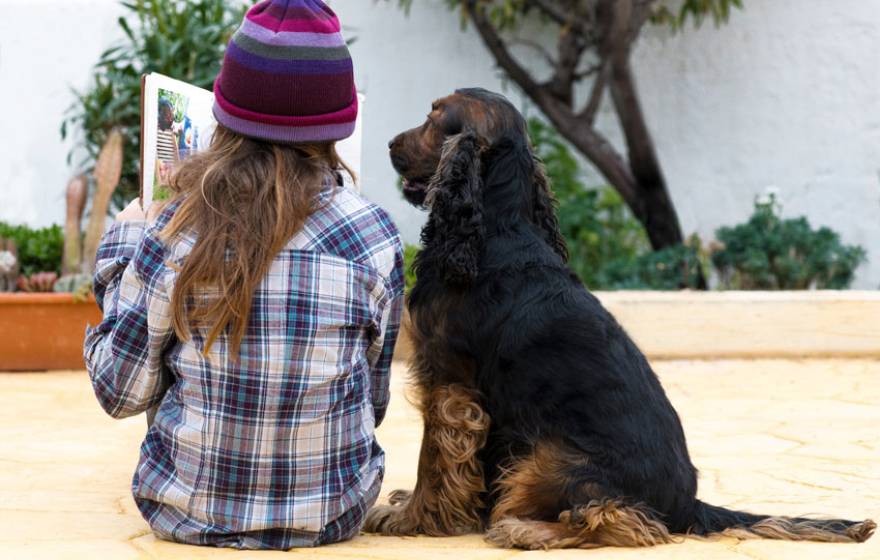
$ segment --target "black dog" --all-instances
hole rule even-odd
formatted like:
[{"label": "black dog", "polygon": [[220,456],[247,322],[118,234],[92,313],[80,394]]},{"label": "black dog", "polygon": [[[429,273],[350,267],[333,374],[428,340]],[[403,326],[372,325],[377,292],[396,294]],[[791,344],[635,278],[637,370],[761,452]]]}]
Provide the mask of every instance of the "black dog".
[{"label": "black dog", "polygon": [[724,531],[729,534],[797,540],[864,541],[876,527],[872,521],[814,520],[753,515],[706,504],[697,499],[697,472],[690,460],[680,420],[645,357],[615,320],[566,266],[567,250],[557,226],[552,195],[540,163],[533,156],[522,117],[504,97],[482,90],[462,90],[435,103],[426,123],[395,138],[390,145],[393,165],[406,180],[403,191],[410,202],[430,208],[430,216],[422,234],[423,248],[416,261],[417,282],[408,300],[415,340],[414,375],[425,423],[417,485],[413,493],[395,491],[390,504],[370,511],[365,530],[390,534],[452,535],[488,529],[487,540],[505,547],[538,548],[651,545],[670,541],[674,533],[703,535]]}]

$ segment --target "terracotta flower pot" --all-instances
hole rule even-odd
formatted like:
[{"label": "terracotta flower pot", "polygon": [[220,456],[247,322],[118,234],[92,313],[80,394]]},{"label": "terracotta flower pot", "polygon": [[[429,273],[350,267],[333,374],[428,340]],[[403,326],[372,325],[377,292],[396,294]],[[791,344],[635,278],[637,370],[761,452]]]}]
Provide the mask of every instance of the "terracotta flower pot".
[{"label": "terracotta flower pot", "polygon": [[86,324],[97,325],[102,319],[102,315],[93,298],[83,301],[76,301],[72,294],[58,293],[0,293],[0,370],[8,371],[13,370],[84,369],[82,353]]}]

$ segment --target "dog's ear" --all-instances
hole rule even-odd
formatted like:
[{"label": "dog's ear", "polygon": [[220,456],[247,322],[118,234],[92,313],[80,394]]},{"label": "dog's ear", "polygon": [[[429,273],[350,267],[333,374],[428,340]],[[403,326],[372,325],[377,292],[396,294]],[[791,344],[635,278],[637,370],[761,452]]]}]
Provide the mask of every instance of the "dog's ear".
[{"label": "dog's ear", "polygon": [[445,281],[456,284],[467,284],[473,281],[479,273],[479,261],[483,250],[485,237],[483,221],[483,188],[481,174],[481,163],[482,143],[477,135],[469,130],[448,138],[444,143],[440,162],[428,188],[426,204],[431,210],[429,228],[433,235],[432,245],[437,252],[436,257]]},{"label": "dog's ear", "polygon": [[567,263],[569,256],[566,242],[560,230],[556,213],[557,202],[549,184],[548,178],[543,163],[536,154],[532,153],[534,170],[533,179],[532,222],[542,229],[545,240],[556,253]]}]

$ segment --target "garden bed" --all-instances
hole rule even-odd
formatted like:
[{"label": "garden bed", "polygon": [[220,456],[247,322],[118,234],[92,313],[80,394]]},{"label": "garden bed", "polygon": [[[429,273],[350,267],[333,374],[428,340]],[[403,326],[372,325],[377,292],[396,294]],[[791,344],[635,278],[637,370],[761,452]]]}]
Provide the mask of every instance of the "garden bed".
[{"label": "garden bed", "polygon": [[103,317],[93,298],[78,300],[68,293],[0,293],[0,370],[5,371],[25,370],[84,369],[83,350],[84,335],[87,324],[97,325]]},{"label": "garden bed", "polygon": [[[766,358],[880,357],[880,292],[846,291],[736,292],[632,292],[599,292],[595,294],[630,334],[650,359]],[[412,352],[412,346],[408,333],[408,320],[404,318],[402,333],[395,352],[395,359],[408,359]]]}]

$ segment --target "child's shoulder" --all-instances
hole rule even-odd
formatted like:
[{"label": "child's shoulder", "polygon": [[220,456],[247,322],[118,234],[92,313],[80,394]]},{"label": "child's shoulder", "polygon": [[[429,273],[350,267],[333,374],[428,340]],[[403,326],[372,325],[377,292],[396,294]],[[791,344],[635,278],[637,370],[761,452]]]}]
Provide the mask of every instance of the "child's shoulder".
[{"label": "child's shoulder", "polygon": [[357,262],[374,261],[379,255],[389,253],[391,257],[400,250],[399,232],[389,214],[383,209],[350,188],[341,187],[336,189],[308,219],[303,229],[293,240],[298,246],[304,244],[314,251],[329,253],[348,260]]},{"label": "child's shoulder", "polygon": [[355,222],[360,221],[375,221],[389,224],[393,228],[395,227],[389,214],[379,206],[367,199],[350,187],[337,187],[327,201],[326,210],[337,215],[342,219]]}]

